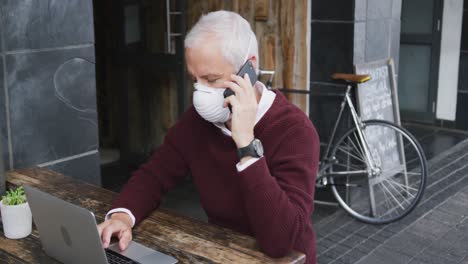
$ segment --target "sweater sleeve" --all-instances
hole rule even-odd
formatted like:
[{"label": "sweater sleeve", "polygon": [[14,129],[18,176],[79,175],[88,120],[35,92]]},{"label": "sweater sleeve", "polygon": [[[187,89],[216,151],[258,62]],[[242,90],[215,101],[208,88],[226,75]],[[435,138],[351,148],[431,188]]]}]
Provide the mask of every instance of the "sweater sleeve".
[{"label": "sweater sleeve", "polygon": [[282,257],[291,251],[296,241],[310,223],[310,216],[313,210],[313,201],[316,175],[318,167],[319,149],[319,140],[315,130],[312,125],[291,129],[278,146],[276,153],[272,157],[271,163],[264,157],[238,173],[243,194],[245,207],[247,211],[250,224],[256,239],[263,252],[273,257]]},{"label": "sweater sleeve", "polygon": [[139,223],[154,210],[159,206],[162,194],[163,194],[172,188],[187,175],[189,171],[187,162],[172,142],[169,132],[163,144],[157,149],[148,162],[144,164],[136,171],[132,175],[129,181],[126,183],[121,192],[113,202],[110,209],[121,208],[126,208],[135,216],[135,226]]}]

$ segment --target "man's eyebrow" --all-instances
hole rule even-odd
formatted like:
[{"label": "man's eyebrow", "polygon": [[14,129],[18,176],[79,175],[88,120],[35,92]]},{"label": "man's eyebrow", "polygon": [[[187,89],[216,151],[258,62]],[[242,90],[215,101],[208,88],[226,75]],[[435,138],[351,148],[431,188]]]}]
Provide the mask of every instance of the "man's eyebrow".
[{"label": "man's eyebrow", "polygon": [[206,74],[200,77],[205,79],[210,78],[218,78],[223,76],[223,75],[219,73],[220,74],[213,74],[209,73],[211,74]]}]

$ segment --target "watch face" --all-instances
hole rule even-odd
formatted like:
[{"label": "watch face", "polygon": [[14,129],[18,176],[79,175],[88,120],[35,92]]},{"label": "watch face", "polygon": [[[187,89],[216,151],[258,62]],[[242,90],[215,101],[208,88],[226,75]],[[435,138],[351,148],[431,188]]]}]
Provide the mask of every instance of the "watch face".
[{"label": "watch face", "polygon": [[257,139],[255,139],[253,143],[254,148],[256,152],[259,157],[263,156],[264,152],[264,151],[261,141]]}]

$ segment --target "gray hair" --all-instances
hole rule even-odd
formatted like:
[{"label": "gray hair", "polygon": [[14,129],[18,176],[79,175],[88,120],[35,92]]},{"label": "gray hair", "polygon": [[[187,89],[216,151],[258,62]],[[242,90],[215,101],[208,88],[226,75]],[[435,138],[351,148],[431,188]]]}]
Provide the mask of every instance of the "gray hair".
[{"label": "gray hair", "polygon": [[185,37],[185,48],[192,48],[203,43],[207,36],[211,34],[216,38],[222,41],[221,50],[223,56],[235,69],[239,69],[245,62],[246,56],[250,57],[254,55],[257,59],[257,69],[259,60],[258,51],[258,45],[256,37],[252,30],[248,21],[238,14],[234,12],[221,10],[222,11],[211,12],[202,16]]}]

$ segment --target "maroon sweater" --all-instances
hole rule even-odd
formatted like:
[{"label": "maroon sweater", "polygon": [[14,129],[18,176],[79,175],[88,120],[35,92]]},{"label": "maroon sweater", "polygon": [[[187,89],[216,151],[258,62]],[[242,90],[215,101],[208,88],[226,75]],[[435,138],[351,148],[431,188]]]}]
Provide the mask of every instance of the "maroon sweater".
[{"label": "maroon sweater", "polygon": [[211,223],[226,227],[254,237],[262,251],[272,257],[282,257],[293,249],[305,253],[307,257],[306,263],[316,263],[316,254],[315,237],[310,218],[313,211],[315,180],[318,167],[319,149],[319,140],[314,127],[306,115],[286,99],[281,93],[277,92],[273,104],[254,128],[255,137],[261,140],[265,151],[264,157],[260,159],[239,173],[236,168],[238,161],[235,144],[231,137],[227,136],[217,127],[201,118],[192,106],[168,132],[164,141],[148,162],[140,167],[132,176],[112,205],[111,209],[121,207],[129,209],[135,216],[137,224],[159,206],[163,194],[172,188],[190,172],[200,196],[201,203]]}]

